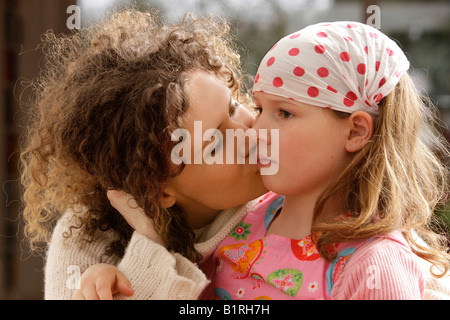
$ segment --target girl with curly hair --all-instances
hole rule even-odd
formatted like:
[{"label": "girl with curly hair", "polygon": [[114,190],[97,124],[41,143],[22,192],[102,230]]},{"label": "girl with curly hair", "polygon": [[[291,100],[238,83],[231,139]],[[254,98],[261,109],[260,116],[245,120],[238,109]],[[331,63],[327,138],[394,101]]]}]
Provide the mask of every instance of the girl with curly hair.
[{"label": "girl with curly hair", "polygon": [[[35,99],[30,107],[30,123],[22,141],[23,147],[21,156],[25,227],[32,249],[38,249],[49,242],[46,259],[45,282],[45,298],[50,299],[72,298],[73,287],[67,283],[72,269],[82,272],[91,265],[101,262],[122,266],[134,283],[140,283],[144,289],[135,298],[183,298],[190,294],[198,295],[208,281],[195,265],[210,256],[221,239],[216,230],[227,232],[244,217],[248,207],[246,203],[266,192],[256,166],[251,164],[240,165],[198,164],[175,165],[169,156],[176,142],[171,139],[173,130],[180,128],[191,130],[194,119],[202,121],[204,130],[209,128],[246,130],[255,119],[248,110],[233,101],[249,102],[242,84],[244,75],[226,21],[187,16],[181,23],[163,25],[156,13],[127,10],[111,15],[105,21],[68,36],[56,36],[50,32],[43,37],[43,48],[46,58],[42,74],[34,83]],[[109,202],[106,192],[111,189],[122,190],[133,195],[136,202],[154,222],[154,227],[163,247],[135,231]],[[136,255],[145,256],[145,265],[136,265]],[[133,270],[139,270],[137,278],[132,278]]]}]

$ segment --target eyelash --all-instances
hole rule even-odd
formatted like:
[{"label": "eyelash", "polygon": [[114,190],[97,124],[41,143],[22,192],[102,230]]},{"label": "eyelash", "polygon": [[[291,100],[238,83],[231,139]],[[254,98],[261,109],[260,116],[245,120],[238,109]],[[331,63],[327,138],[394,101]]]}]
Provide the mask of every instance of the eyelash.
[{"label": "eyelash", "polygon": [[279,112],[280,116],[284,119],[288,119],[292,117],[294,115],[288,111],[280,109]]},{"label": "eyelash", "polygon": [[229,113],[230,117],[234,115],[237,109],[239,108],[240,104],[240,103],[234,100],[233,100],[231,104],[232,107],[229,109]]},{"label": "eyelash", "polygon": [[[231,117],[235,114],[237,109],[240,107],[240,103],[232,99],[231,106],[229,109],[229,116]],[[215,152],[220,150],[222,147],[223,142],[221,142],[218,146],[217,151],[216,148],[211,151],[211,155],[215,155]]]},{"label": "eyelash", "polygon": [[257,116],[258,117],[261,115],[262,111],[262,107],[253,107],[253,109]]},{"label": "eyelash", "polygon": [[[288,119],[294,116],[293,115],[291,112],[281,109],[279,109],[278,113],[280,117],[284,119]],[[255,107],[253,108],[257,115],[258,118],[261,114],[262,112],[262,107]]]}]

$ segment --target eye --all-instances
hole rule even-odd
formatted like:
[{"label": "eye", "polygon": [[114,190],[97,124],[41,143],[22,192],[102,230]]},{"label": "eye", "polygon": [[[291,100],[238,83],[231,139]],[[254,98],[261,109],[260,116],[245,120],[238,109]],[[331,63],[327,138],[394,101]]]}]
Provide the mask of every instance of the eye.
[{"label": "eye", "polygon": [[261,115],[262,111],[262,107],[253,107],[253,111],[254,111],[257,117]]},{"label": "eye", "polygon": [[281,109],[279,111],[279,116],[284,119],[288,119],[294,116],[293,115],[293,114],[288,111]]},{"label": "eye", "polygon": [[233,99],[232,99],[229,110],[229,114],[231,118],[234,114],[235,114],[237,109],[240,107],[240,103],[236,101]]}]

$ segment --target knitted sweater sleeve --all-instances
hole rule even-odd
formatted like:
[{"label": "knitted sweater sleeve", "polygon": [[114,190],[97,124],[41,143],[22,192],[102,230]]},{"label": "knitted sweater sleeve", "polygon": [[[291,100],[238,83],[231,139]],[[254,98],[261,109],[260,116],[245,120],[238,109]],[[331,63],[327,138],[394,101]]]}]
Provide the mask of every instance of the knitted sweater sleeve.
[{"label": "knitted sweater sleeve", "polygon": [[[146,300],[150,299],[167,300],[173,299],[191,300],[212,297],[201,293],[207,288],[213,274],[210,268],[202,270],[194,263],[177,253],[170,253],[163,247],[153,242],[139,233],[135,232],[132,237],[122,261],[118,265],[119,269],[130,281],[135,292],[131,299]],[[202,262],[207,262],[218,245],[243,218],[252,206],[252,202],[243,206],[222,211],[199,235],[199,240],[196,244],[196,248],[203,257]],[[117,299],[126,299],[122,295]],[[202,264],[209,266],[208,262]]]},{"label": "knitted sweater sleeve", "polygon": [[374,240],[365,245],[356,251],[349,260],[343,272],[334,286],[331,295],[332,299],[347,300],[389,300],[422,299],[425,283],[425,276],[423,270],[417,260],[417,257],[406,247],[403,244],[383,238]]},{"label": "knitted sweater sleeve", "polygon": [[[170,252],[165,248],[135,231],[132,236],[122,259],[104,256],[105,249],[114,237],[114,233],[107,231],[97,233],[92,242],[79,241],[79,229],[73,229],[70,238],[64,235],[70,231],[70,227],[73,223],[74,213],[69,210],[58,222],[54,230],[47,254],[45,270],[45,299],[71,299],[77,286],[77,281],[81,275],[89,266],[102,262],[118,266],[119,270],[130,280],[135,293],[131,298],[127,298],[119,295],[116,299],[197,299],[209,283],[209,279],[196,264],[176,253]],[[216,247],[230,231],[245,215],[249,205],[224,211],[205,229],[196,247],[206,260],[212,254]]]},{"label": "knitted sweater sleeve", "polygon": [[80,229],[72,228],[74,215],[72,211],[68,211],[58,222],[53,232],[52,238],[48,248],[45,267],[44,296],[45,300],[70,300],[78,286],[78,281],[85,270],[92,265],[102,262],[118,266],[119,270],[129,279],[135,292],[131,298],[127,298],[119,295],[115,298],[120,299],[196,299],[209,282],[206,277],[196,265],[181,255],[167,251],[163,246],[159,245],[139,233],[134,232],[121,261],[117,258],[104,256],[105,249],[114,237],[113,232],[105,231],[97,234],[91,242],[79,241]]},{"label": "knitted sweater sleeve", "polygon": [[44,298],[47,300],[64,300],[71,299],[77,287],[82,273],[90,266],[97,263],[103,262],[114,265],[118,264],[118,259],[111,257],[102,259],[105,249],[114,237],[113,233],[106,231],[89,243],[84,241],[79,241],[80,229],[70,227],[76,225],[74,218],[77,216],[71,211],[67,211],[59,220],[56,225],[47,251],[44,276]]},{"label": "knitted sweater sleeve", "polygon": [[[119,270],[124,274],[131,283],[135,293],[130,299],[149,300],[149,299],[166,300],[177,299],[190,300],[197,299],[209,282],[206,276],[198,267],[198,266],[178,253],[171,253],[162,246],[153,242],[141,234],[135,232],[132,237],[122,260],[118,266]],[[121,296],[117,296],[117,299],[126,299],[126,297]]]}]

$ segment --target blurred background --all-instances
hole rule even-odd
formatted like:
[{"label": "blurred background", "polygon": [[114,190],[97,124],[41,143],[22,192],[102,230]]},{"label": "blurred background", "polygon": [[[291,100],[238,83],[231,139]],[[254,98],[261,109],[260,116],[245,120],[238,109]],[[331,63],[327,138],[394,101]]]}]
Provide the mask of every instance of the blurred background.
[{"label": "blurred background", "polygon": [[[42,33],[51,28],[57,33],[70,33],[80,27],[86,26],[105,16],[110,9],[116,6],[133,6],[144,9],[151,7],[159,9],[169,22],[181,19],[188,12],[193,12],[198,16],[211,13],[228,19],[238,40],[243,64],[247,72],[254,76],[259,62],[266,52],[280,38],[310,24],[327,21],[350,20],[366,23],[376,27],[399,42],[412,64],[412,74],[418,86],[427,92],[440,109],[443,122],[447,127],[450,123],[450,4],[449,0],[423,1],[402,0],[394,1],[284,0],[152,0],[130,1],[108,0],[0,0],[0,200],[0,299],[43,299],[43,258],[31,255],[22,240],[21,203],[18,162],[19,152],[18,140],[21,133],[21,101],[27,101],[26,92],[22,94],[24,81],[38,76],[41,54],[37,48]],[[449,213],[443,213],[446,224],[450,219]],[[449,137],[447,129],[443,128],[445,134]],[[79,10],[72,10],[75,4]]]}]

